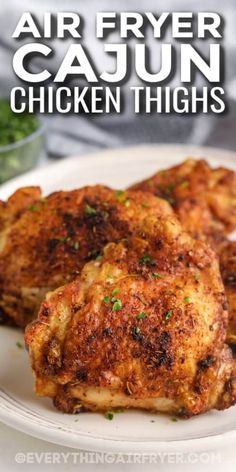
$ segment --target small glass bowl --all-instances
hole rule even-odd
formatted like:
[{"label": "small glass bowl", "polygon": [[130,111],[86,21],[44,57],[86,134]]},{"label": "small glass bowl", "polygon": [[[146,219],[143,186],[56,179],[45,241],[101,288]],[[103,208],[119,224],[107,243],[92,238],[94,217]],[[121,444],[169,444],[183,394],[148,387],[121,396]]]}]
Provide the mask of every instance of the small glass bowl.
[{"label": "small glass bowl", "polygon": [[0,146],[0,184],[8,180],[33,168],[36,164],[41,154],[43,153],[45,140],[44,133],[44,126],[39,119],[39,126],[36,131],[29,135],[23,139],[11,144],[4,146]]}]

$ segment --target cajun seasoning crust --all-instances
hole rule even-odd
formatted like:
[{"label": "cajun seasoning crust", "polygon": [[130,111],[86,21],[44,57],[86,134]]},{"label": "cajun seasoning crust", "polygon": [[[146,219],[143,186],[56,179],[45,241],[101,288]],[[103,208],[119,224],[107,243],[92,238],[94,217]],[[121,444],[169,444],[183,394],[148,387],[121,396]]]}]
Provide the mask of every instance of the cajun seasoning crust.
[{"label": "cajun seasoning crust", "polygon": [[0,229],[1,233],[4,229],[8,229],[10,224],[16,221],[20,216],[27,208],[30,204],[31,205],[41,197],[41,191],[39,187],[26,187],[16,191],[6,202],[0,200]]},{"label": "cajun seasoning crust", "polygon": [[0,251],[0,308],[15,321],[17,325],[24,327],[29,321],[33,319],[46,292],[74,279],[86,262],[99,256],[101,250],[106,243],[128,237],[136,231],[136,227],[141,224],[148,214],[155,215],[161,212],[168,214],[172,212],[167,202],[140,193],[116,191],[102,186],[95,186],[69,192],[57,192],[43,199],[38,188],[21,189],[12,196],[7,203],[3,203],[2,218],[5,222],[4,226],[5,230],[0,233],[1,242]]},{"label": "cajun seasoning crust", "polygon": [[213,251],[202,242],[194,241],[182,230],[181,226],[173,215],[162,214],[157,217],[149,214],[137,229],[136,234],[117,244],[112,243],[107,246],[101,259],[86,264],[79,277],[73,282],[48,295],[41,307],[38,320],[27,328],[26,339],[36,380],[36,394],[52,397],[57,408],[63,411],[74,413],[84,410],[103,411],[113,408],[142,408],[155,411],[164,411],[184,416],[195,415],[213,408],[227,408],[236,401],[236,366],[229,348],[224,346],[228,318],[224,293],[216,257]]},{"label": "cajun seasoning crust", "polygon": [[167,200],[172,205],[185,228],[194,238],[201,239],[205,239],[217,248],[227,234],[236,228],[236,176],[234,171],[220,167],[213,170],[206,161],[189,159],[184,162],[167,170],[160,171],[151,177],[132,186],[131,189],[145,191],[156,195]]},{"label": "cajun seasoning crust", "polygon": [[236,348],[236,241],[227,241],[222,247],[220,254],[220,267],[228,304],[229,316],[228,338],[229,342],[235,343],[234,351]]},{"label": "cajun seasoning crust", "polygon": [[152,177],[133,186],[132,188],[142,190],[159,196],[166,199],[170,203],[186,229],[194,238],[206,240],[216,250],[220,257],[220,265],[228,302],[229,314],[228,341],[236,344],[236,243],[227,241],[226,235],[236,227],[236,177],[233,171],[223,168],[211,169],[209,165],[203,160],[197,161],[189,158],[188,160],[174,167],[157,173]]}]

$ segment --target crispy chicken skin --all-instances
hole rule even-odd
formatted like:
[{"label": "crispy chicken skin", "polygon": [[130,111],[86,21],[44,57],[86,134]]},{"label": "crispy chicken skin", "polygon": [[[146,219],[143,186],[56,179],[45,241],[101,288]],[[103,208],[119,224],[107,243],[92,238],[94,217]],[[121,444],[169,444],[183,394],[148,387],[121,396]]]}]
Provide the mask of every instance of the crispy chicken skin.
[{"label": "crispy chicken skin", "polygon": [[19,218],[24,211],[37,200],[41,197],[41,192],[39,187],[26,187],[16,191],[6,202],[0,200],[0,245],[1,249],[1,240],[3,236],[2,232],[9,229],[10,225]]},{"label": "crispy chicken skin", "polygon": [[[27,207],[33,204],[34,201],[40,198],[41,193],[40,188],[36,187],[26,187],[18,190],[9,198],[7,202],[0,201],[0,255],[4,245],[4,242],[11,227],[14,222],[18,220]],[[9,325],[14,324],[14,320],[10,317],[7,314],[3,309],[0,303],[0,324]],[[1,294],[1,288],[0,291]]]},{"label": "crispy chicken skin", "polygon": [[145,219],[147,214],[154,215],[161,213],[168,214],[173,212],[168,203],[153,196],[131,191],[115,191],[102,186],[94,186],[68,192],[57,192],[50,195],[46,198],[42,198],[40,188],[27,188],[19,190],[5,203],[1,202],[0,211],[0,310],[4,315],[8,315],[17,325],[23,327],[36,316],[40,304],[46,293],[74,279],[80,272],[85,263],[97,257],[104,245],[110,242],[116,242],[135,233],[137,224]]},{"label": "crispy chicken skin", "polygon": [[217,258],[211,248],[200,241],[193,240],[182,228],[176,217],[171,214],[147,215],[145,219],[136,222],[136,234],[116,244],[112,242],[106,246],[101,259],[87,263],[76,280],[48,294],[40,309],[38,320],[27,327],[25,336],[36,380],[36,391],[38,395],[51,397],[58,409],[68,413],[76,413],[84,410],[103,411],[113,408],[140,408],[153,411],[162,411],[186,417],[204,412],[213,408],[224,410],[236,402],[236,360],[232,358],[231,350],[224,344],[228,319],[224,290],[219,271]]},{"label": "crispy chicken skin", "polygon": [[160,171],[151,177],[132,186],[132,190],[139,190],[146,191],[165,199],[172,205],[175,211],[185,228],[194,238],[208,240],[216,249],[224,241],[225,235],[236,228],[236,176],[234,172],[223,167],[212,169],[206,161],[200,160],[188,159],[182,163],[169,169]]},{"label": "crispy chicken skin", "polygon": [[142,182],[136,184],[130,188],[149,192],[165,199],[170,203],[178,216],[184,227],[194,238],[206,240],[216,250],[220,257],[220,264],[229,306],[229,324],[228,331],[230,340],[236,333],[236,275],[236,251],[236,243],[229,242],[226,238],[227,234],[236,228],[236,176],[234,172],[228,169],[223,168],[211,169],[207,162],[203,160],[197,160],[189,159],[184,162],[176,166],[166,170],[157,172],[154,176]]},{"label": "crispy chicken skin", "polygon": [[228,341],[236,355],[236,241],[227,241],[221,249],[220,258],[220,263],[221,273],[223,281],[225,288],[226,295],[228,302],[229,318],[228,337]]}]

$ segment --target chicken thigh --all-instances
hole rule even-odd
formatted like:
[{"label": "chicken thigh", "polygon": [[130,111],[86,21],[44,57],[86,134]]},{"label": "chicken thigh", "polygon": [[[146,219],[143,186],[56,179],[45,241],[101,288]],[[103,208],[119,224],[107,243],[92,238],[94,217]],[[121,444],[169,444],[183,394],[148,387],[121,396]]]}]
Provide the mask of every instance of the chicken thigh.
[{"label": "chicken thigh", "polygon": [[236,402],[236,362],[229,347],[224,344],[228,321],[227,306],[217,258],[213,250],[203,242],[194,240],[186,233],[174,215],[161,212],[136,221],[136,232],[117,244],[111,243],[106,246],[100,260],[88,262],[76,280],[48,294],[40,309],[38,320],[27,327],[25,338],[36,380],[36,394],[52,398],[56,407],[66,413],[74,413],[86,410],[93,411],[102,411],[119,408],[138,408],[159,412],[166,412],[186,417],[204,412],[213,408],[224,410]]},{"label": "chicken thigh", "polygon": [[24,327],[36,316],[41,302],[47,292],[74,279],[80,272],[85,263],[98,257],[105,244],[109,242],[116,242],[135,233],[138,223],[144,221],[147,215],[170,214],[172,210],[168,203],[153,196],[139,192],[112,190],[103,186],[94,186],[68,192],[56,192],[43,199],[39,188],[28,188],[19,190],[5,203],[1,202],[0,211],[0,310],[3,316],[8,316],[19,326]]}]

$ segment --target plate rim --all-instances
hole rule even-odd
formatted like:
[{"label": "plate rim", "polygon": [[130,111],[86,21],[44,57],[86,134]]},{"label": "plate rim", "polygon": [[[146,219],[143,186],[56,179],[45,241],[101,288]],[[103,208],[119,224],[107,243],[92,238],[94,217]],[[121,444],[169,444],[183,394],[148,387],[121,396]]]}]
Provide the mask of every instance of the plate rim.
[{"label": "plate rim", "polygon": [[55,444],[81,450],[119,454],[119,453],[128,454],[151,454],[155,452],[170,453],[179,453],[183,451],[186,453],[193,452],[197,452],[210,451],[214,442],[214,450],[219,446],[222,447],[225,443],[229,446],[235,441],[236,433],[236,429],[223,433],[195,438],[167,441],[144,441],[142,440],[130,441],[118,439],[112,439],[86,436],[82,433],[76,436],[72,431],[65,431],[58,429],[55,435],[55,430],[50,430],[47,426],[32,424],[29,419],[23,423],[12,415],[4,412],[4,409],[0,403],[0,408],[1,420],[7,425],[17,430],[36,438]]},{"label": "plate rim", "polygon": [[113,148],[106,148],[90,153],[78,155],[74,154],[42,166],[43,167],[37,167],[25,173],[19,175],[0,185],[0,199],[2,193],[10,195],[14,190],[11,189],[22,185],[20,182],[31,178],[33,179],[37,174],[40,178],[53,169],[60,169],[66,162],[69,164],[78,160],[79,164],[83,164],[83,162],[89,159],[92,164],[92,161],[110,154],[113,159],[120,154],[124,154],[128,151],[132,159],[136,159],[136,155],[135,151],[155,150],[159,153],[162,149],[165,152],[183,152],[183,159],[190,157],[202,159],[210,158],[206,155],[209,153],[211,155],[210,159],[212,159],[214,153],[214,158],[220,158],[222,153],[229,160],[236,165],[236,151],[229,150],[224,148],[214,148],[216,147],[176,143],[167,144],[163,143],[142,143],[142,144],[134,146],[133,145]]}]

